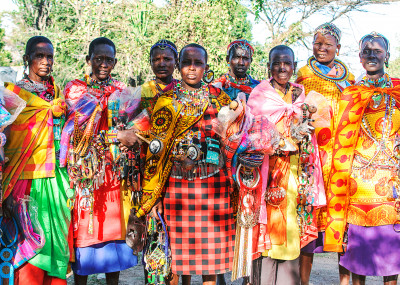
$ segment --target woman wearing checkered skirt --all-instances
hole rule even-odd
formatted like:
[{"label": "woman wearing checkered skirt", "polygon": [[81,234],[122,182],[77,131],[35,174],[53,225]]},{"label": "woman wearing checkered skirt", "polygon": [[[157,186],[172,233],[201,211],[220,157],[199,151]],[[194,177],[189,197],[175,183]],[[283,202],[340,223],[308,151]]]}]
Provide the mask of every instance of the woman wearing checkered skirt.
[{"label": "woman wearing checkered skirt", "polygon": [[190,275],[203,275],[203,283],[215,284],[216,274],[224,273],[231,270],[233,256],[235,225],[230,195],[230,185],[228,173],[220,146],[220,139],[213,126],[213,120],[216,120],[220,108],[230,103],[230,97],[221,90],[200,81],[206,71],[207,53],[204,48],[196,44],[190,44],[183,48],[179,55],[179,68],[183,81],[174,82],[167,86],[162,93],[155,97],[151,111],[151,125],[149,149],[146,158],[144,173],[142,204],[137,213],[138,218],[154,210],[163,211],[168,228],[172,258],[171,268],[174,275],[170,284],[178,284],[178,275],[185,275],[184,283],[190,281]]}]

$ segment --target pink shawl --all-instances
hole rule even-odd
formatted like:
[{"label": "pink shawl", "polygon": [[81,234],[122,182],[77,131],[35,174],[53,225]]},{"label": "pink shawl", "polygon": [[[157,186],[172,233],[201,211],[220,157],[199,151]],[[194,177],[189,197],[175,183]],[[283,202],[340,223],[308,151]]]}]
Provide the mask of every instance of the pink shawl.
[{"label": "pink shawl", "polygon": [[[301,107],[305,99],[304,87],[302,85],[294,83],[290,83],[292,86],[300,88],[303,90],[301,94],[293,104],[287,104],[272,86],[269,81],[273,78],[261,81],[261,83],[254,88],[249,97],[247,104],[254,116],[263,115],[267,117],[272,123],[276,124],[285,114],[290,118],[296,114],[301,115]],[[315,135],[313,135],[312,140],[315,147],[314,158],[316,162],[315,177],[315,199],[314,206],[320,207],[326,205],[326,200],[321,165]],[[262,194],[261,199],[265,199],[264,198],[268,182],[269,161],[269,157],[265,156],[261,169],[263,179],[262,188]],[[259,222],[265,224],[267,223],[267,215],[266,204],[262,201],[261,205]]]}]

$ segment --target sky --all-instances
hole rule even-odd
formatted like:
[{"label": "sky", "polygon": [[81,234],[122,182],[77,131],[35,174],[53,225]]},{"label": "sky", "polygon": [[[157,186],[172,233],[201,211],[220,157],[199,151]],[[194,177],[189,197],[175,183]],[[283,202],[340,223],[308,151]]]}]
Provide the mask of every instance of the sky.
[{"label": "sky", "polygon": [[[384,35],[389,39],[391,46],[391,60],[400,56],[400,18],[399,14],[400,8],[400,0],[386,5],[379,4],[366,6],[367,12],[353,12],[333,22],[342,30],[342,45],[341,54],[339,58],[348,65],[356,77],[361,74],[362,68],[358,56],[358,43],[360,38],[366,34],[375,31]],[[253,41],[264,43],[265,41],[267,30],[263,24],[257,23],[252,19],[253,25]],[[306,59],[313,53],[308,48],[298,46],[293,47],[298,62],[298,66],[304,66]],[[310,31],[328,20],[324,15],[318,15],[313,17],[302,26]],[[12,0],[1,0],[0,12],[6,11],[10,11],[17,8]],[[156,4],[161,4],[164,0],[155,0]]]}]

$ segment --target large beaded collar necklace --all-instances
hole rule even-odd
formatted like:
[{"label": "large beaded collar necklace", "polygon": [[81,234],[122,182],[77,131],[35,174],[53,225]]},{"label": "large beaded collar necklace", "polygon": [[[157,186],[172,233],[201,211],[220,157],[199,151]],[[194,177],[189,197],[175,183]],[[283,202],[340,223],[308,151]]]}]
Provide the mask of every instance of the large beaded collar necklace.
[{"label": "large beaded collar necklace", "polygon": [[181,86],[181,82],[178,82],[174,88],[173,99],[184,106],[181,111],[181,116],[193,116],[197,117],[201,115],[203,111],[204,106],[208,103],[209,99],[209,89],[207,84],[203,83],[199,89],[192,91],[190,91]]},{"label": "large beaded collar necklace", "polygon": [[98,81],[92,78],[92,74],[89,75],[85,75],[84,81],[87,83],[88,88],[99,89],[103,88],[107,86],[113,85],[113,80],[110,75],[107,79],[106,79],[102,81]]},{"label": "large beaded collar necklace", "polygon": [[[385,113],[382,128],[382,135],[380,139],[366,116],[364,115],[362,119],[362,128],[370,139],[371,139],[377,148],[371,159],[368,159],[358,155],[356,155],[354,159],[362,165],[357,167],[358,166],[353,165],[353,172],[352,174],[355,178],[359,173],[365,181],[367,178],[365,174],[369,169],[389,169],[392,167],[398,168],[397,162],[393,159],[392,155],[387,148],[387,142],[389,139],[390,134],[392,130],[392,117],[395,110],[395,106],[396,102],[394,98],[386,94],[373,95],[372,99],[374,103],[372,108],[379,108],[381,101],[384,97]],[[366,76],[360,81],[359,85],[372,86],[385,88],[391,86],[390,77],[386,74],[377,80],[369,80]],[[382,159],[381,153],[384,155]]]},{"label": "large beaded collar necklace", "polygon": [[48,102],[54,100],[55,94],[52,77],[50,77],[46,80],[42,82],[33,81],[27,74],[24,74],[24,78],[18,83],[18,86],[30,92],[37,94],[37,96]]},{"label": "large beaded collar necklace", "polygon": [[228,74],[229,81],[238,85],[248,85],[250,81],[249,75],[246,75],[244,78],[240,78],[232,77],[228,72],[227,76]]},{"label": "large beaded collar necklace", "polygon": [[312,70],[314,74],[323,79],[335,83],[341,82],[347,80],[349,75],[349,72],[345,64],[339,60],[335,59],[334,60],[334,65],[337,71],[338,70],[342,70],[342,72],[340,76],[339,77],[340,72],[337,77],[330,76],[323,73],[320,70],[316,65],[318,61],[316,60],[314,56],[311,56],[308,60],[307,64]]}]

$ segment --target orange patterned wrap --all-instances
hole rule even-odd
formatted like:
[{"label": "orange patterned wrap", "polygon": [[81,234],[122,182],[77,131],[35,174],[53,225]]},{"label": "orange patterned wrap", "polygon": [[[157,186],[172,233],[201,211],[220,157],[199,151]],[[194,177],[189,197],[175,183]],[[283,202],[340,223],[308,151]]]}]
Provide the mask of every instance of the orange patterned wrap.
[{"label": "orange patterned wrap", "polygon": [[[400,99],[400,86],[393,88],[373,88],[361,86],[354,86],[345,89],[339,102],[338,119],[337,127],[334,136],[334,147],[332,153],[332,169],[330,174],[327,195],[327,223],[325,235],[324,251],[342,252],[343,235],[345,230],[348,215],[357,215],[368,212],[367,206],[362,209],[358,207],[349,207],[350,196],[356,199],[355,193],[350,193],[352,189],[357,189],[350,176],[353,164],[354,155],[356,151],[357,145],[361,132],[361,122],[366,109],[371,98],[374,93],[384,93],[394,97],[397,105]],[[358,208],[358,213],[352,213],[357,210]],[[362,215],[358,216],[362,218]]]},{"label": "orange patterned wrap", "polygon": [[[317,139],[321,161],[324,183],[325,189],[328,189],[329,180],[329,176],[331,169],[333,138],[333,132],[335,129],[336,121],[338,117],[339,101],[343,89],[335,83],[322,78],[313,72],[312,68],[308,64],[299,70],[297,74],[297,78],[296,82],[303,85],[305,89],[306,95],[313,90],[323,95],[328,101],[330,105],[331,125],[329,128],[317,128],[315,132]],[[319,231],[324,231],[326,226],[326,207],[323,207],[317,210],[317,225]],[[346,77],[343,81],[347,81],[352,84],[354,83],[354,76],[350,73],[347,79]]]}]

